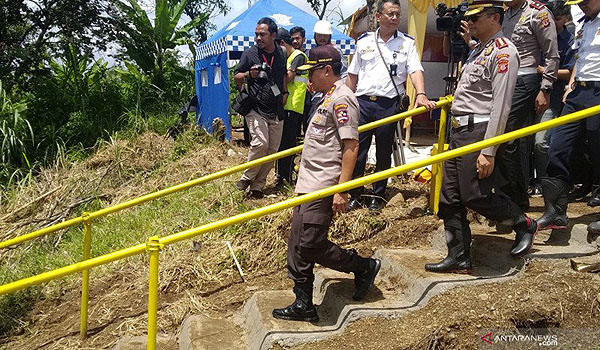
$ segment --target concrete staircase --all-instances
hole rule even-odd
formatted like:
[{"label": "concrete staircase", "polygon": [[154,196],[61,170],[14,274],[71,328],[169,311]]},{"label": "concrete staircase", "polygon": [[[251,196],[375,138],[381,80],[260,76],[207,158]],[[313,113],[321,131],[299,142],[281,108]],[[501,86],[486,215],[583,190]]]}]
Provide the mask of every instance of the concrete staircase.
[{"label": "concrete staircase", "polygon": [[[495,283],[518,277],[525,260],[512,258],[508,253],[515,235],[487,233],[492,229],[473,225],[472,257],[474,269],[472,275],[438,274],[426,272],[423,267],[426,262],[440,261],[446,252],[442,229],[435,233],[431,249],[379,249],[374,256],[382,260],[382,266],[375,285],[364,301],[356,302],[351,299],[354,290],[353,275],[322,268],[317,269],[314,287],[314,301],[321,319],[317,324],[277,320],[271,317],[271,309],[286,306],[295,299],[291,290],[279,291],[257,291],[232,318],[216,320],[197,315],[191,316],[182,324],[178,344],[180,350],[219,349],[248,349],[257,350],[270,349],[276,342],[285,347],[325,338],[341,333],[350,322],[362,317],[400,317],[423,306],[434,296],[455,287],[486,283]],[[576,225],[571,229],[569,241],[563,240],[557,245],[543,244],[550,236],[546,233],[540,233],[532,250],[526,258],[569,258],[593,254],[598,248],[597,244],[589,244],[586,240],[587,234],[586,225]]]}]

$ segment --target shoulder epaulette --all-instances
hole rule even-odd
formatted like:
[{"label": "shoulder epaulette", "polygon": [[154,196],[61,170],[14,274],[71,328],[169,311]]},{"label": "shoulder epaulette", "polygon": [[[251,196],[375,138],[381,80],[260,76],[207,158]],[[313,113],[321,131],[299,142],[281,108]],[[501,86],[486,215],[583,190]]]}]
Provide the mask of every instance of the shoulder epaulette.
[{"label": "shoulder epaulette", "polygon": [[412,40],[415,40],[413,37],[404,32],[401,32],[404,36]]},{"label": "shoulder epaulette", "polygon": [[536,0],[532,0],[534,1],[529,2],[529,6],[533,8],[538,10],[542,10],[545,6],[545,4]]},{"label": "shoulder epaulette", "polygon": [[505,38],[501,37],[495,39],[495,43],[498,49],[502,49],[503,48],[508,47],[508,42]]},{"label": "shoulder epaulette", "polygon": [[369,35],[371,32],[367,32],[369,31],[365,32],[358,37],[357,40],[359,40]]}]

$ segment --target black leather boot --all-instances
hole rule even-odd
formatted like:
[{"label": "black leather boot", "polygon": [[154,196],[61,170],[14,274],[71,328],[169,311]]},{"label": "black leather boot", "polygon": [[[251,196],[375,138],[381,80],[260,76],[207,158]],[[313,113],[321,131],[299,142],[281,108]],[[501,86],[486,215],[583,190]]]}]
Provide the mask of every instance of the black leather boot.
[{"label": "black leather boot", "polygon": [[305,285],[297,284],[293,289],[297,299],[290,305],[281,309],[274,309],[272,312],[273,317],[278,319],[300,321],[305,321],[314,323],[320,321],[315,307],[312,302],[312,285]]},{"label": "black leather boot", "polygon": [[537,222],[523,214],[522,213],[519,217],[515,218],[513,228],[516,234],[515,241],[511,249],[510,254],[513,256],[521,256],[526,254],[530,250],[532,246],[539,227]]},{"label": "black leather boot", "polygon": [[556,178],[545,177],[540,179],[542,184],[545,209],[543,216],[537,220],[540,230],[559,229],[565,229],[568,224],[568,219],[566,213],[568,202],[569,183]]},{"label": "black leather boot", "polygon": [[381,266],[381,263],[379,259],[367,259],[366,263],[366,267],[364,271],[360,272],[355,272],[355,292],[353,296],[353,300],[358,301],[364,298],[374,283],[375,278],[379,271]]},{"label": "black leather boot", "polygon": [[444,223],[448,253],[447,257],[437,263],[429,263],[425,265],[425,269],[430,272],[449,273],[457,273],[470,274],[472,270],[470,255],[471,232],[465,217],[464,219],[459,221],[455,219],[444,220]]}]

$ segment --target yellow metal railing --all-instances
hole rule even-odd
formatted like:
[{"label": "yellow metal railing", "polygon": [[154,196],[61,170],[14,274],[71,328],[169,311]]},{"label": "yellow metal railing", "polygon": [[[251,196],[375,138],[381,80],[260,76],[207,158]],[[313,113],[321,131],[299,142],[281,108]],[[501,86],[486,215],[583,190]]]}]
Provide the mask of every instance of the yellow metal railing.
[{"label": "yellow metal railing", "polygon": [[[220,171],[161,190],[138,197],[125,202],[82,215],[51,226],[9,239],[0,243],[0,249],[6,248],[15,245],[40,237],[53,233],[57,231],[83,223],[87,219],[92,220],[100,218],[144,203],[153,200],[205,183],[251,168],[289,156],[302,151],[303,144],[295,147],[279,152],[248,162]],[[423,106],[409,111],[390,116],[380,120],[367,124],[363,125],[358,128],[359,132],[370,130],[389,123],[401,120],[423,113],[427,111]],[[435,108],[448,106],[452,100],[452,96],[441,97],[437,103]]]},{"label": "yellow metal railing", "polygon": [[[26,242],[82,223],[84,224],[84,243],[83,262],[91,258],[92,220],[100,218],[168,195],[242,171],[250,168],[298,153],[303,150],[303,144],[290,149],[267,156],[220,171],[180,184],[136,198],[93,212],[85,212],[80,216],[49,227],[45,228],[4,241],[0,243],[0,249]],[[87,336],[88,316],[89,276],[89,269],[83,269],[82,273],[80,331],[80,335],[83,339]],[[412,110],[387,117],[382,119],[359,127],[359,132],[370,130],[386,124],[398,121],[427,111],[423,106]],[[441,97],[436,104],[436,108],[443,108],[442,114],[445,115],[447,109],[452,100],[452,96]],[[442,127],[440,124],[440,133]]]},{"label": "yellow metal railing", "polygon": [[600,113],[600,105],[587,109],[485,140],[435,155],[425,159],[386,170],[307,194],[289,199],[214,222],[160,238],[156,236],[149,239],[146,244],[140,244],[57,269],[19,280],[0,286],[0,295],[9,293],[68,275],[87,270],[91,268],[142,253],[146,251],[150,256],[148,316],[148,350],[156,350],[156,321],[158,305],[158,274],[159,252],[164,246],[243,222],[325,197],[354,188],[402,174],[425,166],[435,164],[492,146],[503,143],[544,130],[592,116]]}]

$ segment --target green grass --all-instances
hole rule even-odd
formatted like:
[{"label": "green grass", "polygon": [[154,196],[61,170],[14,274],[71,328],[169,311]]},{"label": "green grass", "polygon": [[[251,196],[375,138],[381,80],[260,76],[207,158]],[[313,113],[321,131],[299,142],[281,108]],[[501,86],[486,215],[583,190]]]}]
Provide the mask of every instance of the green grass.
[{"label": "green grass", "polygon": [[[205,184],[99,219],[92,221],[92,257],[98,256],[144,242],[150,237],[155,235],[164,236],[230,216],[249,209],[242,199],[242,194],[231,185],[231,179],[221,179]],[[27,244],[23,244],[12,250],[11,259],[2,259],[0,266],[0,284],[4,284],[81,261],[83,254],[83,225],[78,225]],[[59,295],[66,288],[76,288],[75,282],[79,277],[79,273],[58,281],[47,284],[45,288],[35,287],[0,297],[0,338],[23,322],[19,320],[30,311],[37,300],[49,297],[48,293]],[[171,155],[160,168],[167,167],[194,147],[198,147],[198,139],[194,143],[191,131],[183,134],[177,142]],[[107,203],[101,200],[95,200],[82,205],[73,216],[74,217],[85,211],[93,211],[106,207]],[[220,235],[236,236],[241,228],[245,231],[253,226],[242,226],[228,227],[219,231]],[[210,145],[213,140],[202,135],[203,141]],[[156,169],[150,176],[161,176],[161,172]],[[110,271],[110,267],[94,270]],[[95,271],[94,276],[99,276]]]}]

